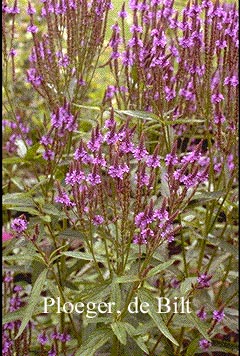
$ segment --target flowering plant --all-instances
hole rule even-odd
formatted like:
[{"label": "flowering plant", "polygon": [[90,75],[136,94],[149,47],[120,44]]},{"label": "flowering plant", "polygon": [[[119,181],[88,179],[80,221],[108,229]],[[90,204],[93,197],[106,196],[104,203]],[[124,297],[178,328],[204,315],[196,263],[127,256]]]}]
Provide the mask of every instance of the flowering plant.
[{"label": "flowering plant", "polygon": [[[3,355],[72,355],[77,356],[112,355],[177,355],[236,355],[237,325],[237,216],[237,70],[236,31],[238,20],[235,5],[208,1],[189,3],[183,8],[182,19],[172,0],[130,0],[129,5],[121,4],[118,17],[122,25],[112,24],[112,35],[107,38],[108,19],[112,6],[109,0],[100,1],[49,0],[28,4],[25,18],[16,0],[12,5],[3,0],[3,56],[4,72],[3,199]],[[28,62],[22,66],[20,41],[16,34],[23,35],[16,23],[17,16],[23,16],[30,55]],[[94,91],[97,74],[104,69],[108,74],[103,97],[99,99]],[[34,95],[27,97],[19,90],[20,80],[27,93],[33,91]],[[92,100],[99,103],[97,107],[89,106]]]}]

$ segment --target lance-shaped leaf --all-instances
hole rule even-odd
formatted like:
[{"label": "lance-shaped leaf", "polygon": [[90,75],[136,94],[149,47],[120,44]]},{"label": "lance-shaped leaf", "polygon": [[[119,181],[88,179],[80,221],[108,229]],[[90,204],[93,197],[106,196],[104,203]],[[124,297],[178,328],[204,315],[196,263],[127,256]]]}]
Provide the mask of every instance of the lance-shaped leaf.
[{"label": "lance-shaped leaf", "polygon": [[122,344],[126,345],[127,341],[127,336],[126,331],[124,325],[125,324],[119,321],[117,321],[113,323],[112,322],[111,327],[114,333],[118,339]]},{"label": "lance-shaped leaf", "polygon": [[34,285],[30,296],[29,301],[22,319],[22,322],[17,335],[16,339],[21,335],[31,318],[34,312],[36,306],[39,302],[39,298],[45,282],[48,270],[44,269],[39,275]]},{"label": "lance-shaped leaf", "polygon": [[149,311],[148,313],[155,323],[158,328],[162,333],[162,334],[176,345],[178,346],[178,343],[172,335],[169,330],[164,321],[162,317],[158,312],[157,307],[157,303],[156,301],[149,292],[145,289],[141,289],[138,291],[138,295],[142,303],[143,302],[147,302],[149,305]]}]

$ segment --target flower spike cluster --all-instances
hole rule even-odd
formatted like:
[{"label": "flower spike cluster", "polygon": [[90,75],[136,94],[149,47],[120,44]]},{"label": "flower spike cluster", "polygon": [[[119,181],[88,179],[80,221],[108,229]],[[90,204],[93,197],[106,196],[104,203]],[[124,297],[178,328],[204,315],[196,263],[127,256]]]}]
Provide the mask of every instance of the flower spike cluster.
[{"label": "flower spike cluster", "polygon": [[[112,116],[105,124],[105,128],[101,129],[97,126],[93,129],[86,143],[82,138],[75,152],[63,185],[57,185],[58,193],[54,200],[63,205],[73,224],[81,230],[85,231],[89,228],[89,224],[104,228],[114,223],[119,224],[123,227],[121,233],[126,242],[130,240],[134,243],[155,246],[165,241],[172,242],[180,227],[174,223],[177,215],[194,193],[197,187],[207,179],[208,173],[208,164],[203,169],[199,163],[201,155],[201,144],[195,145],[194,149],[180,159],[173,150],[164,160],[160,155],[160,145],[156,146],[152,153],[148,150],[146,137],[142,134],[139,139],[134,127],[130,127],[129,121],[120,126]],[[159,179],[164,169],[170,196],[161,196],[156,200],[156,193],[162,188]]]}]

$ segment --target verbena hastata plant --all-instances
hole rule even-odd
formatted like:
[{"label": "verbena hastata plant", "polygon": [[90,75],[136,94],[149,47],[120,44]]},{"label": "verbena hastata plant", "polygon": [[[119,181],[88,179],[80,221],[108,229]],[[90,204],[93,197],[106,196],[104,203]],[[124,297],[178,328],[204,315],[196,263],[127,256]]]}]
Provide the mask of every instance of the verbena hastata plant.
[{"label": "verbena hastata plant", "polygon": [[[77,110],[84,105],[96,72],[98,60],[105,37],[107,15],[111,5],[109,1],[52,1],[28,4],[26,30],[32,34],[30,64],[25,73],[28,81],[44,101],[47,109],[38,112],[26,122],[23,113],[17,106],[9,86],[16,84],[15,54],[16,37],[15,22],[20,11],[18,4],[3,3],[4,35],[3,53],[7,84],[4,88],[4,165],[3,178],[4,230],[5,238],[11,241],[4,242],[3,309],[3,355],[73,355],[78,356],[113,355],[236,355],[237,318],[237,182],[237,76],[236,30],[238,23],[235,5],[203,1],[184,8],[181,21],[172,1],[131,1],[129,5],[133,13],[131,28],[132,38],[127,39],[126,4],[118,13],[123,24],[121,39],[119,26],[114,25],[109,45],[112,50],[110,61],[117,85],[109,83],[100,111],[102,120],[91,129],[82,131],[83,112]],[[166,305],[159,308],[160,297]],[[24,107],[24,96],[19,99]],[[29,100],[29,106],[38,107]]]},{"label": "verbena hastata plant", "polygon": [[28,7],[28,12],[30,16],[30,24],[27,30],[32,33],[34,44],[30,58],[31,64],[31,68],[27,71],[28,79],[33,86],[46,100],[51,106],[61,103],[63,97],[67,97],[68,101],[82,101],[85,97],[95,71],[102,49],[105,36],[106,25],[108,13],[111,6],[110,0],[96,1],[62,1],[43,1],[43,6],[41,10],[41,17],[46,20],[47,31],[38,37],[38,28],[35,23],[35,10],[30,3]]},{"label": "verbena hastata plant", "polygon": [[[223,3],[207,1],[193,1],[188,3],[181,13],[174,8],[174,1],[143,1],[132,0],[129,5],[131,11],[127,12],[125,3],[119,13],[119,21],[114,25],[111,39],[109,43],[112,50],[111,55],[110,67],[115,78],[115,86],[110,86],[106,95],[110,98],[115,96],[119,108],[141,110],[147,111],[157,115],[158,119],[153,115],[149,124],[156,131],[167,121],[178,123],[177,132],[180,136],[184,132],[187,137],[192,137],[194,130],[196,135],[200,132],[206,135],[209,141],[213,136],[216,144],[221,151],[231,153],[232,143],[236,149],[235,131],[237,126],[238,102],[238,13],[235,3]],[[185,117],[196,129],[190,125],[185,125]],[[130,26],[128,18],[131,17]],[[163,136],[163,142],[167,139]]]}]

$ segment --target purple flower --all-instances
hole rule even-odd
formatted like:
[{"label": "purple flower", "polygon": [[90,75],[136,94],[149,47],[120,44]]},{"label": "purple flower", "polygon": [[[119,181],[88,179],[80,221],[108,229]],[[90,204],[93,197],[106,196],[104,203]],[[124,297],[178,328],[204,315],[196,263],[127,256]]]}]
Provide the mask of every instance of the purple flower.
[{"label": "purple flower", "polygon": [[57,354],[56,350],[53,344],[51,348],[52,349],[48,352],[48,356],[56,356]]},{"label": "purple flower", "polygon": [[56,195],[55,202],[60,203],[68,207],[72,207],[75,206],[75,203],[71,202],[71,201],[68,195],[65,191],[61,191],[57,197]]},{"label": "purple flower", "polygon": [[115,144],[119,139],[119,135],[115,132],[116,127],[116,123],[114,123],[114,124],[110,131],[106,133],[105,138],[104,136],[104,141],[109,145]]},{"label": "purple flower", "polygon": [[171,153],[169,154],[167,154],[165,158],[165,162],[166,166],[172,166],[177,164],[178,163],[178,159],[176,155]]},{"label": "purple flower", "polygon": [[198,316],[200,320],[204,321],[206,319],[207,315],[207,314],[204,309],[204,307],[203,307],[198,311],[197,312],[197,316]]},{"label": "purple flower", "polygon": [[83,162],[84,163],[89,163],[90,161],[90,157],[85,149],[82,141],[81,140],[79,147],[79,149],[78,147],[74,154],[74,158],[75,160],[79,160]]},{"label": "purple flower", "polygon": [[136,244],[140,245],[147,244],[147,242],[146,237],[140,234],[135,234],[137,235],[134,235],[133,239],[133,243]]},{"label": "purple flower", "polygon": [[38,27],[35,25],[32,24],[27,27],[27,32],[34,33],[34,34],[38,32]]},{"label": "purple flower", "polygon": [[57,133],[59,137],[63,137],[65,134],[66,129],[70,132],[74,131],[77,127],[76,118],[75,116],[71,114],[69,106],[66,102],[65,106],[58,108],[55,112],[51,113],[51,123],[54,128],[58,129]]},{"label": "purple flower", "polygon": [[54,159],[55,155],[55,154],[52,150],[48,149],[44,151],[42,155],[45,160],[50,161]]},{"label": "purple flower", "polygon": [[205,339],[201,339],[199,342],[199,345],[202,350],[206,350],[211,346],[211,342]]},{"label": "purple flower", "polygon": [[19,14],[20,13],[20,9],[16,6],[11,7],[13,8],[6,7],[5,10],[7,13],[15,15],[13,14]]},{"label": "purple flower", "polygon": [[106,97],[107,99],[111,99],[113,98],[115,93],[117,92],[117,88],[115,86],[109,85],[107,88],[106,93]]},{"label": "purple flower", "polygon": [[224,312],[223,310],[219,310],[218,312],[218,310],[214,310],[213,313],[213,320],[216,320],[217,322],[221,322],[225,316]]},{"label": "purple flower", "polygon": [[159,156],[155,155],[149,155],[146,160],[146,163],[148,167],[150,167],[155,168],[160,167],[160,160]]},{"label": "purple flower", "polygon": [[95,173],[92,173],[88,174],[88,175],[86,179],[87,182],[91,184],[90,185],[94,186],[99,184],[101,183],[101,179],[100,175],[99,175]]},{"label": "purple flower", "polygon": [[76,184],[81,184],[84,179],[85,179],[85,175],[84,172],[75,170],[72,171],[67,173],[66,176],[65,180],[66,184],[73,186]]},{"label": "purple flower", "polygon": [[226,77],[224,81],[224,85],[227,85],[234,86],[234,87],[238,85],[239,82],[237,77],[234,75],[231,77]]},{"label": "purple flower", "polygon": [[28,82],[29,82],[34,85],[37,86],[41,85],[42,81],[42,76],[40,76],[35,68],[30,68],[32,69],[27,70],[27,78]]},{"label": "purple flower", "polygon": [[97,226],[97,225],[101,225],[104,221],[104,218],[100,215],[95,215],[93,219],[93,224]]},{"label": "purple flower", "polygon": [[41,144],[45,146],[50,145],[53,143],[53,139],[49,136],[42,136],[41,140],[40,141]]},{"label": "purple flower", "polygon": [[145,147],[144,148],[143,140],[141,143],[141,140],[139,146],[136,147],[133,153],[134,158],[138,160],[139,161],[145,158],[147,158],[148,154],[148,153]]},{"label": "purple flower", "polygon": [[28,5],[27,12],[28,15],[32,15],[36,13],[36,10],[35,9],[29,1]]},{"label": "purple flower", "polygon": [[170,282],[170,286],[173,288],[178,288],[180,284],[180,281],[175,278],[173,278]]},{"label": "purple flower", "polygon": [[9,311],[12,312],[18,310],[22,305],[23,304],[20,297],[17,295],[13,296],[15,297],[10,298],[9,304],[10,303]]},{"label": "purple flower", "polygon": [[47,336],[45,332],[41,333],[43,334],[38,335],[38,336],[37,338],[40,344],[43,345],[47,344],[48,340],[49,341]]},{"label": "purple flower", "polygon": [[59,340],[64,343],[71,340],[71,338],[69,334],[65,333],[59,335]]},{"label": "purple flower", "polygon": [[8,283],[12,281],[13,281],[13,277],[10,271],[9,270],[6,274],[6,275],[3,280],[4,282]]},{"label": "purple flower", "polygon": [[20,234],[21,233],[25,231],[27,229],[28,223],[25,217],[25,215],[22,219],[21,217],[19,218],[15,218],[11,224],[11,228],[16,232]]},{"label": "purple flower", "polygon": [[214,104],[221,102],[223,99],[224,101],[224,96],[220,93],[216,93],[212,95],[211,98],[211,102]]},{"label": "purple flower", "polygon": [[123,19],[124,18],[126,18],[128,14],[123,8],[119,13],[118,11],[118,16]]},{"label": "purple flower", "polygon": [[87,144],[88,149],[92,151],[93,152],[95,152],[99,150],[103,141],[103,137],[101,133],[99,131],[98,126],[95,131],[94,129],[92,132],[91,139]]},{"label": "purple flower", "polygon": [[12,48],[11,50],[10,48],[9,55],[12,57],[16,56],[17,52],[16,50]]},{"label": "purple flower", "polygon": [[226,120],[225,116],[220,112],[216,113],[214,115],[214,122],[216,125],[224,123]]},{"label": "purple flower", "polygon": [[114,165],[110,166],[108,170],[108,174],[113,178],[118,178],[122,180],[124,175],[124,173],[128,173],[129,172],[129,168],[126,163],[118,165],[116,162]]},{"label": "purple flower", "polygon": [[199,275],[199,277],[197,279],[197,283],[198,283],[196,287],[198,289],[208,288],[210,287],[210,283],[209,282],[212,277],[211,275],[207,275],[207,273],[206,273]]}]

